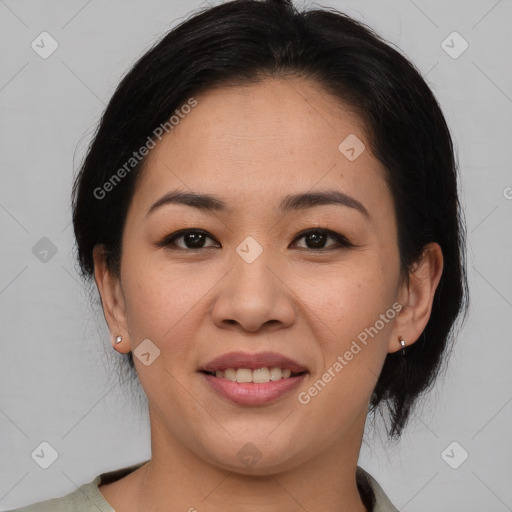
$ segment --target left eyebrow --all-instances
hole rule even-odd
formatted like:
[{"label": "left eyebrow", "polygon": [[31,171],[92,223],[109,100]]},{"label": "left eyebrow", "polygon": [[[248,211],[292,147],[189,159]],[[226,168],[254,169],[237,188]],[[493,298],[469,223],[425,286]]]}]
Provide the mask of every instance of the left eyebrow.
[{"label": "left eyebrow", "polygon": [[279,209],[284,213],[288,213],[291,211],[311,208],[322,205],[340,205],[355,209],[361,213],[370,221],[371,217],[365,206],[358,200],[340,191],[334,190],[323,190],[319,191],[284,196]]},{"label": "left eyebrow", "polygon": [[[361,212],[369,221],[371,217],[365,206],[358,200],[342,192],[335,190],[322,190],[318,191],[288,195],[283,198],[280,203],[279,208],[282,213],[286,214],[292,211],[302,210],[324,205],[339,205],[351,208]],[[232,211],[223,200],[210,194],[190,192],[184,192],[176,190],[167,193],[153,204],[145,215],[147,216],[155,210],[167,204],[182,204],[202,210],[211,211]]]}]

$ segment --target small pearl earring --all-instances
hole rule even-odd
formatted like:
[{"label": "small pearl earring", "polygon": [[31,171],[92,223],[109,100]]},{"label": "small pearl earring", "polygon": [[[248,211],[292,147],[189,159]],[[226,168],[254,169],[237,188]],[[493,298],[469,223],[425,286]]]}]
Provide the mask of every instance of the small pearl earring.
[{"label": "small pearl earring", "polygon": [[117,344],[121,342],[122,340],[122,336],[120,335],[118,335],[115,340],[116,345]]},{"label": "small pearl earring", "polygon": [[402,355],[405,356],[405,348],[406,344],[404,340],[400,337],[399,336],[399,340],[402,347]]}]

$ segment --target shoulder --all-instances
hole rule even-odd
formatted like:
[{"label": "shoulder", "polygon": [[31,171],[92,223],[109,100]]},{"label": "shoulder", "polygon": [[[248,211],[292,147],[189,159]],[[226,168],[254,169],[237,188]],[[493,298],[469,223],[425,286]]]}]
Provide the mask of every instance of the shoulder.
[{"label": "shoulder", "polygon": [[98,476],[92,481],[81,486],[74,491],[64,496],[43,501],[38,502],[27,506],[11,510],[5,512],[115,512],[102,498],[98,490],[98,484],[101,478]]},{"label": "shoulder", "polygon": [[99,485],[114,482],[123,477],[131,473],[148,462],[147,460],[142,462],[98,475],[91,481],[82,485],[72,492],[61,497],[38,502],[24,507],[10,510],[4,512],[116,512],[105,499],[99,490]]},{"label": "shoulder", "polygon": [[370,499],[372,508],[372,512],[399,512],[397,508],[392,503],[378,482],[367,472],[359,466],[357,466],[357,478],[361,483],[363,488],[365,487],[371,489],[371,494],[373,495]]}]

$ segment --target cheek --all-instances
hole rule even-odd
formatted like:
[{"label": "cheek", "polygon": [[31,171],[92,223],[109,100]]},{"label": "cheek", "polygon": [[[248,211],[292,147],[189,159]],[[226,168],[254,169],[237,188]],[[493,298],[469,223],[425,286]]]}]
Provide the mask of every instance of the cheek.
[{"label": "cheek", "polygon": [[172,414],[182,414],[185,410],[194,415],[195,402],[191,400],[182,383],[182,369],[189,367],[193,354],[191,345],[194,329],[192,325],[200,300],[211,285],[207,282],[175,270],[163,269],[157,265],[137,265],[137,260],[128,258],[126,266],[126,278],[123,286],[126,299],[126,314],[130,340],[133,351],[144,339],[149,339],[159,350],[158,356],[147,366],[139,358],[134,357],[138,377],[145,392],[154,406],[160,405]]},{"label": "cheek", "polygon": [[164,268],[160,264],[140,265],[135,258],[128,258],[125,266],[126,276],[123,283],[123,287],[126,299],[126,312],[130,335],[136,338],[132,341],[136,344],[145,338],[149,338],[160,346],[172,339],[174,353],[187,340],[182,332],[195,308],[199,306],[201,299],[211,286],[206,276],[199,278],[196,273],[190,271],[186,272],[178,268]]},{"label": "cheek", "polygon": [[302,391],[302,404],[321,413],[328,410],[330,417],[325,426],[335,431],[338,425],[342,425],[347,419],[364,413],[386,357],[390,334],[396,317],[394,288],[391,281],[375,271],[360,270],[331,280],[326,293],[318,294],[313,298],[316,302],[310,304],[315,313],[316,338],[321,347],[322,359],[317,368],[314,377]]},{"label": "cheek", "polygon": [[[391,308],[395,298],[396,288],[396,277],[393,269],[384,268],[381,261],[376,260],[368,254],[356,265],[344,268],[337,268],[322,276],[316,287],[309,286],[303,289],[303,296],[309,307],[314,312],[317,319],[316,323],[326,334],[324,338],[331,349],[339,349],[377,322],[381,314],[385,314]],[[378,331],[388,331],[392,322],[385,322],[384,326],[379,322]]]},{"label": "cheek", "polygon": [[325,428],[332,429],[332,433],[349,418],[364,414],[376,383],[386,356],[391,332],[396,314],[393,304],[395,303],[395,273],[389,268],[383,272],[381,262],[367,260],[365,264],[351,267],[350,272],[338,272],[329,279],[325,291],[314,295],[310,304],[315,313],[316,337],[321,346],[322,357],[314,377],[303,391],[301,403],[322,415],[322,411],[329,411],[330,419],[325,422]]}]

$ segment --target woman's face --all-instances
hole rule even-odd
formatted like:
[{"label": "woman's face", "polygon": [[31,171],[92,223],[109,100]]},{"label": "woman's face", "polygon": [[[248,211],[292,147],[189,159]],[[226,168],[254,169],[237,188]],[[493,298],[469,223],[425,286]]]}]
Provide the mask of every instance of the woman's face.
[{"label": "woman's face", "polygon": [[[356,458],[370,397],[387,353],[399,349],[396,316],[402,296],[396,226],[392,198],[383,178],[383,169],[371,153],[361,120],[313,83],[302,79],[269,79],[257,85],[221,88],[196,96],[197,105],[149,154],[129,209],[124,229],[116,322],[133,350],[137,373],[149,401],[153,449],[166,446],[228,470],[265,474],[291,468],[322,455],[335,457],[350,448]],[[211,204],[187,205],[161,199],[174,192],[211,195]],[[300,196],[319,193],[338,194],[339,203],[308,199]],[[205,372],[221,371],[218,377]]]}]

